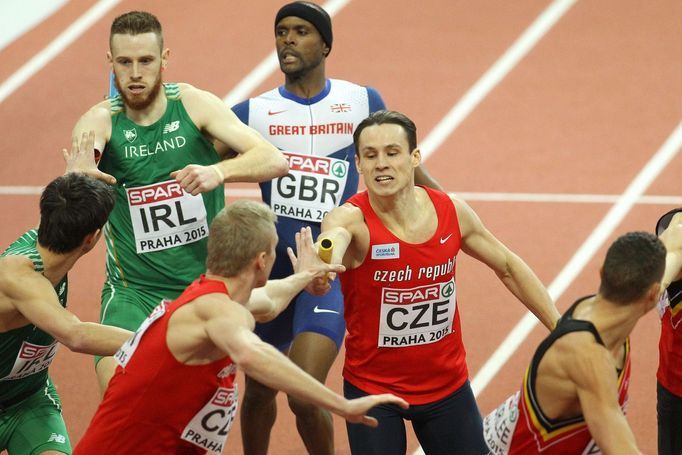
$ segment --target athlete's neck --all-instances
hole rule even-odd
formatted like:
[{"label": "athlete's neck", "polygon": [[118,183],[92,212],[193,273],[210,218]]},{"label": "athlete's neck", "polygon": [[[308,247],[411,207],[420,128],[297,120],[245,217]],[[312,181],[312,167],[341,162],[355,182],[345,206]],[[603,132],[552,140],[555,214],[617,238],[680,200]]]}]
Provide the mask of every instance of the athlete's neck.
[{"label": "athlete's neck", "polygon": [[625,304],[620,304],[612,302],[598,295],[579,304],[574,313],[574,318],[583,320],[587,320],[593,323],[600,335],[607,349],[611,351],[618,349],[622,345],[633,329],[639,319],[645,312],[642,308],[644,304],[638,301]]},{"label": "athlete's neck", "polygon": [[243,273],[233,277],[225,277],[220,275],[214,274],[208,269],[205,276],[208,279],[224,282],[229,293],[230,299],[244,305],[249,301],[254,284],[255,278],[249,274]]},{"label": "athlete's neck", "polygon": [[36,248],[42,259],[44,268],[43,275],[55,286],[59,283],[82,255],[81,249],[80,247],[71,252],[62,254],[53,252],[47,248],[37,243]]},{"label": "athlete's neck", "polygon": [[305,73],[292,75],[289,74],[285,75],[285,89],[289,92],[298,97],[308,99],[313,98],[321,93],[324,89],[326,85],[326,80],[323,62],[319,66]]},{"label": "athlete's neck", "polygon": [[165,113],[167,108],[167,100],[163,86],[161,86],[161,89],[149,106],[142,109],[134,109],[127,105],[125,110],[127,118],[136,124],[142,126],[148,126],[153,124],[159,120]]}]

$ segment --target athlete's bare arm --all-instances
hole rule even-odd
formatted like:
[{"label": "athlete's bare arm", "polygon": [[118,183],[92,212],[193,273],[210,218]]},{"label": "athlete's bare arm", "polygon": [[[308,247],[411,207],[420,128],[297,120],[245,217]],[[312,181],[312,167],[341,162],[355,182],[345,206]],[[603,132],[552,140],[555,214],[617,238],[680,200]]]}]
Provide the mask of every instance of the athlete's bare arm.
[{"label": "athlete's bare arm", "polygon": [[115,184],[116,178],[99,170],[95,158],[95,151],[103,152],[105,147],[111,136],[111,122],[109,101],[105,100],[92,107],[77,122],[72,132],[72,143],[70,152],[63,148],[62,152],[67,163],[66,172],[82,172],[110,184]]},{"label": "athlete's bare arm", "polygon": [[77,317],[61,306],[50,281],[41,274],[35,271],[31,260],[21,256],[8,256],[0,259],[0,328],[4,331],[31,323],[48,333],[72,351],[100,355],[113,355],[133,333],[119,328],[81,321]]},{"label": "athlete's bare arm", "polygon": [[284,175],[288,172],[288,165],[285,158],[278,149],[268,142],[255,130],[242,123],[232,111],[220,98],[208,92],[196,88],[188,84],[179,84],[185,108],[197,127],[204,132],[225,144],[240,155],[211,166],[189,165],[171,174],[183,187],[186,191],[196,195],[213,189],[223,182],[257,182],[266,181]]},{"label": "athlete's bare arm", "polygon": [[451,196],[456,208],[458,220],[462,237],[462,250],[469,255],[484,263],[493,270],[504,284],[545,326],[551,330],[560,316],[546,289],[539,279],[526,263],[503,244],[485,227],[478,216],[468,204],[458,198]]},{"label": "athlete's bare arm", "polygon": [[224,352],[250,377],[267,386],[320,406],[354,423],[362,423],[369,426],[377,426],[376,420],[366,415],[370,408],[380,404],[392,404],[407,408],[408,404],[403,400],[390,394],[370,396],[355,400],[347,400],[326,387],[300,368],[270,344],[264,342],[252,332],[253,319],[250,313],[243,307],[231,301],[232,305],[216,305],[214,314],[206,323],[206,332],[213,343]]},{"label": "athlete's bare arm", "polygon": [[583,333],[565,335],[572,338],[572,349],[566,351],[565,365],[571,365],[566,370],[569,379],[575,386],[583,415],[592,436],[604,455],[618,455],[641,454],[637,448],[635,438],[619,405],[617,398],[618,385],[614,371],[614,365],[611,355],[605,347],[597,343],[591,334]]},{"label": "athlete's bare arm", "polygon": [[329,273],[340,273],[346,269],[340,264],[327,264],[322,261],[315,251],[310,227],[305,227],[295,234],[296,255],[290,247],[287,251],[295,273],[286,278],[277,280],[269,280],[265,286],[253,290],[246,307],[252,314],[258,322],[266,322],[272,320],[284,310],[295,296],[316,278],[320,278]]}]

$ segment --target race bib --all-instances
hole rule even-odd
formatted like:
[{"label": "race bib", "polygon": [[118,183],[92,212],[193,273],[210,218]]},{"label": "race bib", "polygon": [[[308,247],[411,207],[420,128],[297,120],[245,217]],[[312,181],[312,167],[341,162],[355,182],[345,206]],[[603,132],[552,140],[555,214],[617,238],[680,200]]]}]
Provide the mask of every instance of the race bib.
[{"label": "race bib", "polygon": [[519,414],[518,405],[520,397],[520,391],[510,397],[493,412],[484,418],[483,422],[484,438],[492,454],[497,455],[506,455],[510,449],[514,432],[519,419]]},{"label": "race bib", "polygon": [[9,374],[0,379],[0,381],[21,379],[42,371],[48,368],[52,361],[57,351],[59,345],[56,341],[47,346],[34,344],[24,341],[21,346],[14,364]]},{"label": "race bib", "polygon": [[198,241],[208,236],[207,216],[202,196],[188,194],[176,181],[172,180],[146,186],[126,189],[131,219],[134,232],[137,253],[139,254],[162,250]]},{"label": "race bib", "polygon": [[233,388],[218,388],[213,396],[193,418],[183,430],[180,438],[204,449],[219,453],[221,454],[236,415],[238,395],[237,386]]},{"label": "race bib", "polygon": [[284,156],[289,160],[289,171],[287,175],[274,180],[271,186],[271,206],[275,214],[296,219],[315,222],[321,222],[324,216],[335,207],[339,205],[345,189],[349,165],[348,161],[327,157],[321,157],[309,155],[302,155],[284,152]]},{"label": "race bib", "polygon": [[152,324],[166,313],[168,302],[164,300],[160,304],[156,306],[152,312],[143,322],[135,332],[121,347],[114,356],[114,358],[121,367],[125,367],[138,347],[141,339],[144,334]]},{"label": "race bib", "polygon": [[421,286],[409,289],[387,288],[382,288],[380,320],[378,347],[398,347],[422,345],[436,342],[451,333],[454,318],[456,303],[456,288],[454,278],[448,281]]}]

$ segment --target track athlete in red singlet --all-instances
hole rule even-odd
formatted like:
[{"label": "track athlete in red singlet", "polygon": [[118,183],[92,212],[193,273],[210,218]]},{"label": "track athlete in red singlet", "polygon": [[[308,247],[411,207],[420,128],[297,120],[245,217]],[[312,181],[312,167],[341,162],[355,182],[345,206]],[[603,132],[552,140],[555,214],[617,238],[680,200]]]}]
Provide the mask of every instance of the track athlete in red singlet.
[{"label": "track athlete in red singlet", "polygon": [[311,402],[354,422],[375,426],[376,421],[365,415],[372,406],[388,403],[406,407],[407,403],[392,395],[373,396],[358,400],[347,400],[332,391],[303,371],[275,348],[259,339],[253,332],[256,320],[269,320],[281,312],[293,297],[314,278],[344,268],[322,263],[315,254],[309,227],[297,234],[298,259],[290,253],[296,274],[281,280],[267,281],[275,259],[276,234],[274,213],[265,205],[251,201],[238,201],[219,212],[211,225],[208,244],[207,273],[189,286],[177,300],[161,303],[115,356],[119,366],[88,429],[73,454],[152,454],[221,452],[236,414],[238,388],[234,382],[237,367],[264,384]]},{"label": "track athlete in red singlet", "polygon": [[[355,132],[356,164],[368,188],[329,213],[323,222],[319,240],[330,239],[334,245],[332,263],[344,263],[347,270],[341,276],[347,328],[344,391],[347,398],[376,393],[394,393],[410,403],[408,411],[392,406],[379,406],[370,412],[380,423],[378,430],[366,431],[353,423],[347,425],[352,454],[400,454],[406,451],[404,419],[411,420],[418,439],[427,454],[487,454],[488,450],[483,439],[482,422],[469,383],[457,305],[455,272],[457,255],[462,251],[480,260],[496,272],[511,292],[539,317],[545,326],[552,327],[559,316],[546,290],[531,269],[487,230],[475,213],[464,201],[436,190],[414,186],[414,170],[420,163],[420,152],[416,145],[416,127],[410,119],[397,112],[379,111],[362,121]],[[309,289],[316,293],[315,282]]]},{"label": "track athlete in red singlet", "polygon": [[[383,99],[375,89],[343,80],[327,78],[325,67],[333,45],[332,21],[326,11],[314,2],[296,1],[282,6],[277,12],[274,23],[275,41],[280,67],[285,79],[282,85],[236,105],[233,110],[239,119],[262,134],[265,139],[281,150],[289,163],[289,174],[261,184],[262,198],[278,216],[277,228],[280,239],[277,249],[278,255],[271,277],[275,279],[291,275],[291,267],[285,253],[288,247],[293,246],[294,234],[309,225],[317,238],[321,222],[328,211],[340,205],[357,192],[359,177],[355,164],[355,151],[352,134],[357,125],[371,113],[385,108]],[[306,292],[301,292],[281,315],[269,323],[256,325],[256,334],[288,354],[292,361],[324,383],[341,346],[345,333],[343,298],[338,282],[333,282],[331,291],[322,297],[315,297]],[[270,431],[276,419],[276,392],[248,378],[241,413],[242,440],[245,455],[265,455],[268,450]],[[316,455],[334,455],[334,438],[332,420],[328,412],[288,396],[289,406],[296,417],[296,427],[309,453]],[[439,187],[422,167],[416,169],[416,181],[432,187]]]},{"label": "track athlete in red singlet", "polygon": [[639,454],[633,434],[624,416],[630,376],[629,335],[638,320],[657,304],[665,286],[679,273],[682,260],[682,214],[676,226],[661,236],[662,241],[647,232],[634,232],[623,235],[610,246],[601,269],[601,282],[598,294],[580,299],[563,315],[555,329],[539,346],[524,377],[522,388],[483,420],[486,441],[494,455],[540,454],[544,455],[575,454]]},{"label": "track athlete in red singlet", "polygon": [[[657,308],[661,321],[661,332],[659,344],[659,365],[657,373],[657,407],[658,429],[658,447],[659,455],[682,455],[682,388],[682,273],[667,287],[665,298],[661,299],[660,304]],[[661,234],[668,226],[673,216],[678,213],[682,212],[682,208],[676,208],[662,216],[657,224],[657,234]]]}]

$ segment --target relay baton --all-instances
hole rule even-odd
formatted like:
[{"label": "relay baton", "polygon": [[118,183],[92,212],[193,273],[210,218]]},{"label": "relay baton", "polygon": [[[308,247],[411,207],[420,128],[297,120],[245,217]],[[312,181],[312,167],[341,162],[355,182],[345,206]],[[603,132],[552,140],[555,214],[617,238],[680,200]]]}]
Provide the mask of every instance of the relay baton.
[{"label": "relay baton", "polygon": [[[318,250],[318,255],[322,261],[328,264],[331,262],[333,249],[333,244],[332,240],[328,238],[325,238],[321,240]],[[328,281],[329,277],[329,273],[326,273],[324,279],[325,285]]]}]

